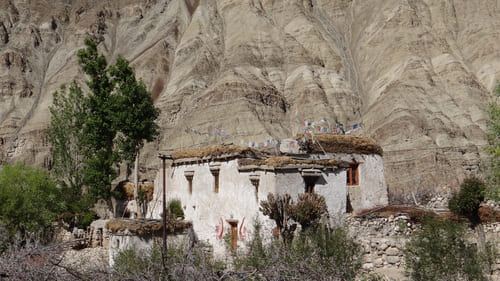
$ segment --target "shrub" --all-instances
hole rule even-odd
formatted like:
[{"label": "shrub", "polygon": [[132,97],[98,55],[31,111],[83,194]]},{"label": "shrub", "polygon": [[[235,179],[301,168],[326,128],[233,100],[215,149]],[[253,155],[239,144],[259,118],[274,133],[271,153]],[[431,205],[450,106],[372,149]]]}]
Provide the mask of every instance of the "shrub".
[{"label": "shrub", "polygon": [[464,180],[460,187],[460,191],[452,196],[449,202],[449,209],[455,214],[467,217],[474,226],[480,223],[479,208],[481,203],[484,199],[484,194],[486,187],[484,183],[480,180],[476,178],[469,178]]},{"label": "shrub", "polygon": [[179,218],[183,219],[185,218],[184,213],[181,202],[179,199],[173,199],[168,202],[167,211],[168,214],[171,219],[175,219]]},{"label": "shrub", "polygon": [[259,227],[255,229],[253,238],[250,242],[248,253],[235,257],[236,273],[253,272],[251,276],[245,276],[246,280],[353,280],[361,266],[361,253],[359,245],[348,237],[345,230],[338,228],[332,229],[321,226],[313,230],[312,228],[303,232],[288,246],[277,241],[264,245],[258,231]]},{"label": "shrub", "polygon": [[328,214],[327,206],[324,197],[315,193],[306,193],[298,195],[299,199],[297,203],[290,206],[290,216],[302,226],[302,230],[304,231],[312,227],[314,228],[318,226],[322,217]]},{"label": "shrub", "polygon": [[464,237],[465,233],[465,229],[464,225],[454,222],[433,217],[427,217],[422,223],[422,231],[417,235],[407,244],[405,252],[406,267],[407,273],[412,279],[417,281],[424,280],[428,281],[437,280],[486,280],[483,272],[487,268],[488,258],[479,252],[475,245],[467,243]]},{"label": "shrub", "polygon": [[0,219],[5,225],[11,235],[18,233],[22,235],[37,233],[45,233],[51,229],[51,222],[55,220],[58,214],[63,210],[64,206],[60,199],[61,194],[55,183],[46,172],[40,169],[28,167],[21,164],[10,165],[6,164],[0,172]]},{"label": "shrub", "polygon": [[288,194],[274,196],[272,193],[269,193],[266,201],[260,201],[260,210],[264,215],[269,216],[270,219],[274,220],[276,224],[285,245],[289,244],[293,239],[293,233],[296,228],[296,224],[292,224],[291,220],[290,211],[290,207],[293,203],[290,195]]}]

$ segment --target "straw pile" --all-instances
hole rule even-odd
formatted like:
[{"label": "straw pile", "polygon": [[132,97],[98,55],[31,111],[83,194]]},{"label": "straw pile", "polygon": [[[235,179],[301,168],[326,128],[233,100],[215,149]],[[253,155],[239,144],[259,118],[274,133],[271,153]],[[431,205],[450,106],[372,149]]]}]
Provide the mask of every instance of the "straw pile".
[{"label": "straw pile", "polygon": [[[122,181],[117,185],[113,191],[118,191],[119,193],[123,195],[121,199],[126,200],[133,200],[134,198],[134,190],[135,186],[132,182],[126,181]],[[146,196],[146,199],[150,202],[153,198],[154,188],[154,184],[151,182],[147,182],[145,183],[139,183],[139,192],[143,192]]]},{"label": "straw pile", "polygon": [[[313,137],[314,141],[310,139],[301,143],[301,149],[309,153],[323,153],[323,148],[326,153],[345,153],[368,154],[376,154],[383,155],[383,150],[372,138],[360,136],[344,135],[338,135],[324,134],[322,135],[316,135]],[[295,139],[301,139],[304,135],[300,135]]]},{"label": "straw pile", "polygon": [[313,160],[308,160],[294,159],[290,157],[286,156],[275,156],[264,159],[242,159],[238,160],[239,165],[242,166],[252,165],[259,166],[284,167],[290,165],[320,165],[326,167],[344,167],[346,163],[342,161],[335,159]]},{"label": "straw pile", "polygon": [[246,147],[242,147],[234,145],[216,145],[198,149],[184,150],[174,151],[171,156],[175,159],[194,158],[215,157],[223,155],[253,155],[263,153],[254,149]]},{"label": "straw pile", "polygon": [[[107,229],[114,233],[126,231],[127,230],[132,233],[140,235],[160,232],[162,229],[162,221],[155,220],[133,219],[110,219],[106,224]],[[192,227],[192,223],[188,221],[169,220],[167,223],[167,233],[172,233],[188,228]]]}]

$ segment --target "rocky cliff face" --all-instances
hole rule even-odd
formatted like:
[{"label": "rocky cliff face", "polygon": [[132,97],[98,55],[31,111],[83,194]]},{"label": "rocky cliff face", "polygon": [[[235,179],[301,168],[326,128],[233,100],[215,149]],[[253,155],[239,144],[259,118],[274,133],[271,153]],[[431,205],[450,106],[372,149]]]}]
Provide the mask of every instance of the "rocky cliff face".
[{"label": "rocky cliff face", "polygon": [[101,50],[111,59],[120,54],[130,60],[151,91],[156,104],[162,111],[160,119],[161,139],[145,148],[144,163],[156,163],[156,150],[191,147],[223,142],[244,143],[286,138],[304,131],[304,126],[296,120],[318,121],[327,118],[321,126],[362,124],[362,129],[354,133],[374,137],[385,150],[386,177],[391,190],[412,190],[456,183],[467,174],[477,170],[486,139],[487,121],[486,107],[493,97],[494,82],[500,79],[500,4],[497,0],[374,0],[370,1],[340,0],[302,0],[286,1],[264,0],[207,0],[41,1],[5,0],[0,2],[0,152],[2,161],[24,161],[46,166],[50,165],[49,146],[43,132],[50,120],[48,108],[52,101],[52,94],[61,84],[84,80],[76,61],[76,52],[82,48],[84,37],[90,37],[99,42]]}]

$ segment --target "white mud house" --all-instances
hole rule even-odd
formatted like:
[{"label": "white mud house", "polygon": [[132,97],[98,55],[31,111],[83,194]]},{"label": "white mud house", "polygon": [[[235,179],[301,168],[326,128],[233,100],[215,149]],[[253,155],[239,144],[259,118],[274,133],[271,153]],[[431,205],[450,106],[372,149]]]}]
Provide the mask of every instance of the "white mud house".
[{"label": "white mud house", "polygon": [[[230,145],[219,145],[197,150],[174,151],[165,172],[166,180],[167,200],[180,198],[185,214],[186,220],[192,221],[194,231],[199,239],[213,245],[215,255],[226,252],[229,243],[231,248],[245,244],[253,227],[254,220],[258,219],[264,226],[262,235],[271,237],[275,224],[259,211],[259,201],[266,200],[268,193],[281,194],[289,193],[296,200],[298,194],[312,192],[325,196],[331,220],[335,219],[341,213],[358,211],[388,204],[387,189],[385,182],[381,148],[372,139],[364,137],[339,135],[318,135],[311,141],[303,141],[299,148],[281,152],[277,155],[261,150]],[[151,218],[162,218],[163,172],[160,168],[156,179],[153,199],[149,204],[147,216]]]}]

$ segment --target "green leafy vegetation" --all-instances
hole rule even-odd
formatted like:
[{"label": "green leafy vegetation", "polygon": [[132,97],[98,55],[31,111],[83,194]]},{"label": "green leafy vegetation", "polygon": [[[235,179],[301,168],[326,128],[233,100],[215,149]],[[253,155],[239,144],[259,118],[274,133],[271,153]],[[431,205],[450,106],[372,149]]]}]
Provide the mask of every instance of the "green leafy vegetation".
[{"label": "green leafy vegetation", "polygon": [[51,222],[55,220],[62,210],[64,210],[64,205],[61,200],[61,190],[56,187],[56,183],[51,179],[48,173],[38,168],[27,167],[21,164],[9,165],[11,164],[4,164],[0,173],[0,221],[2,221],[11,236],[17,233],[23,236],[35,234],[39,235],[43,237],[50,233]]},{"label": "green leafy vegetation", "polygon": [[481,203],[484,199],[484,194],[486,189],[486,185],[479,179],[475,178],[469,178],[464,180],[460,186],[459,192],[453,195],[449,202],[449,210],[456,214],[467,217],[474,226],[482,222],[481,221],[479,215],[479,208]]},{"label": "green leafy vegetation", "polygon": [[[500,200],[500,106],[497,102],[493,102],[490,106],[488,111],[491,123],[490,122],[488,138],[490,144],[485,151],[488,153],[489,157],[487,165],[487,179],[488,187],[485,194],[486,198],[498,201]],[[500,82],[496,87],[497,99],[500,95]]]},{"label": "green leafy vegetation", "polygon": [[[89,79],[86,83],[90,91],[85,95],[79,85],[73,82],[68,92],[64,87],[54,94],[54,102],[51,108],[51,123],[48,132],[49,140],[54,144],[53,157],[54,163],[53,170],[63,187],[68,187],[68,202],[72,203],[83,200],[81,186],[88,185],[88,198],[83,201],[92,203],[101,198],[108,199],[111,195],[111,183],[117,174],[116,168],[122,160],[130,161],[137,156],[145,141],[152,141],[158,134],[158,127],[154,121],[159,116],[159,110],[154,107],[152,99],[143,82],[136,79],[133,69],[124,58],[118,57],[116,64],[108,67],[106,57],[98,52],[96,43],[86,38],[85,43],[86,48],[79,51],[77,55],[80,66]],[[78,208],[73,208],[73,212],[83,211],[88,207],[81,204]]]},{"label": "green leafy vegetation", "polygon": [[[450,280],[486,280],[485,271],[488,267],[490,262],[495,259],[491,257],[494,252],[483,253],[479,251],[476,245],[465,241],[465,225],[449,220],[444,220],[434,217],[428,217],[422,221],[422,231],[417,235],[406,245],[405,256],[407,272],[412,279],[417,281]],[[488,249],[494,249],[489,244]]]},{"label": "green leafy vegetation", "polygon": [[179,218],[184,219],[184,213],[181,202],[179,199],[173,199],[168,202],[167,209],[168,217],[172,219],[176,219]]}]

